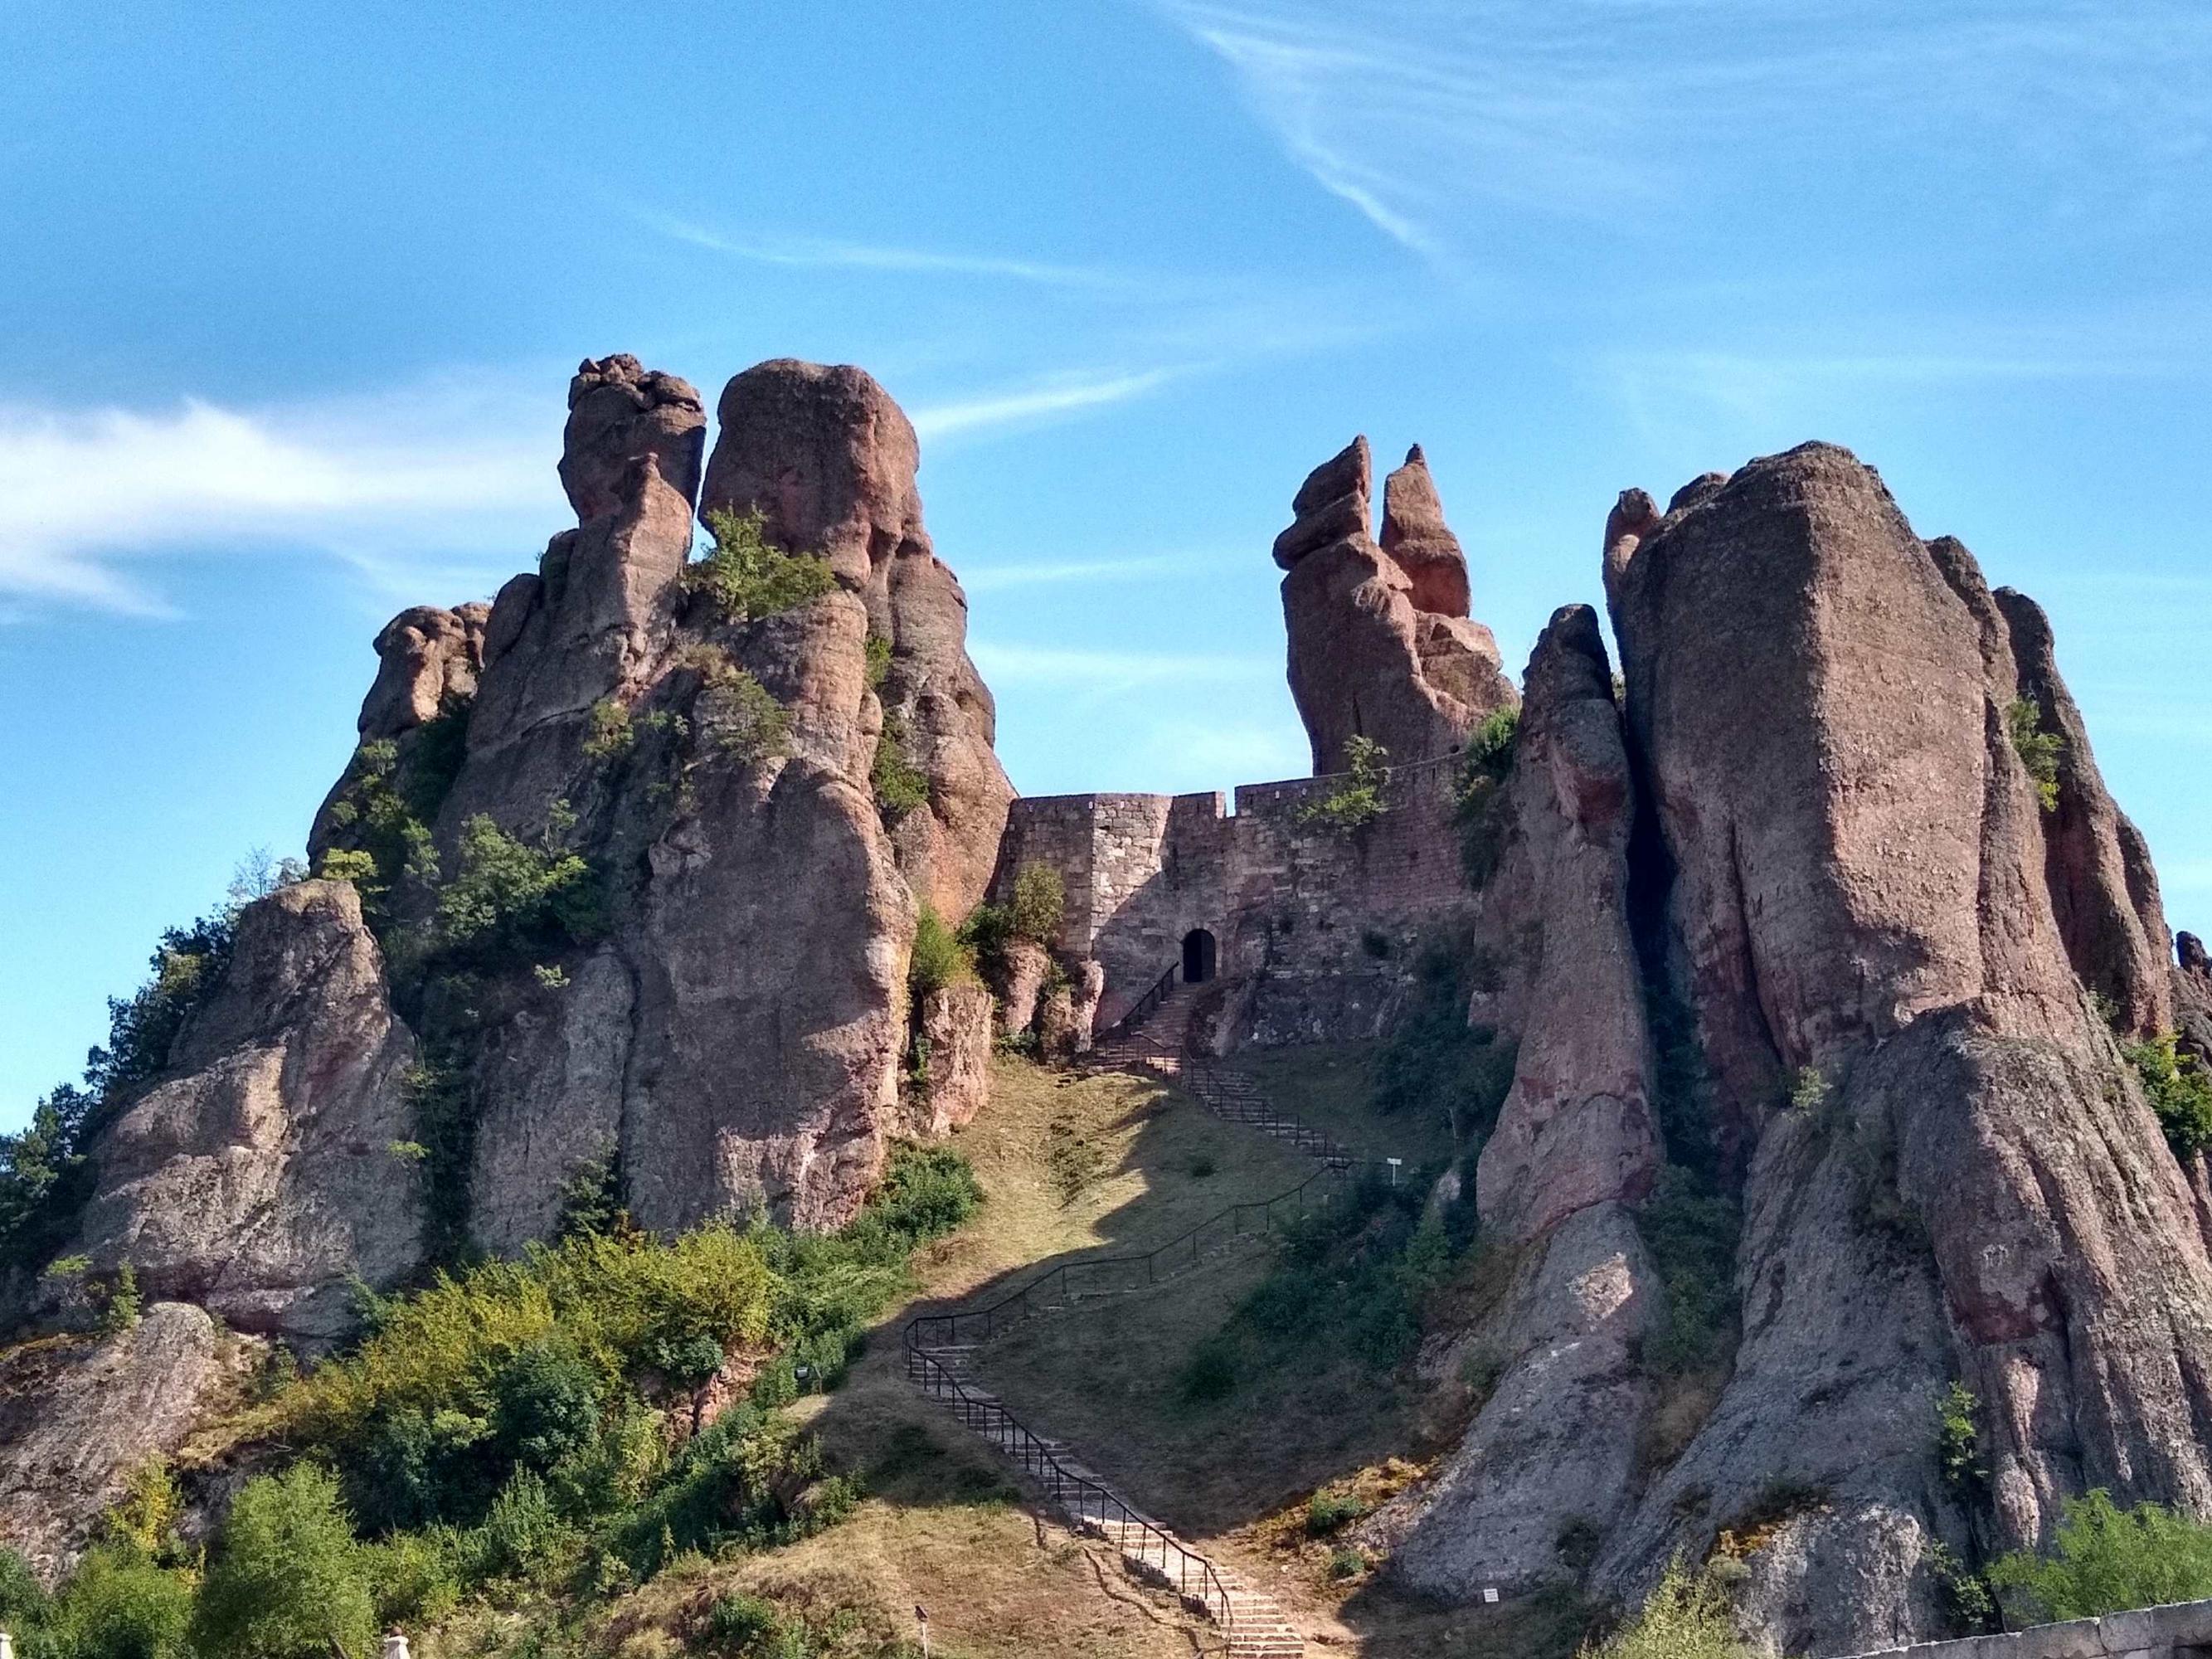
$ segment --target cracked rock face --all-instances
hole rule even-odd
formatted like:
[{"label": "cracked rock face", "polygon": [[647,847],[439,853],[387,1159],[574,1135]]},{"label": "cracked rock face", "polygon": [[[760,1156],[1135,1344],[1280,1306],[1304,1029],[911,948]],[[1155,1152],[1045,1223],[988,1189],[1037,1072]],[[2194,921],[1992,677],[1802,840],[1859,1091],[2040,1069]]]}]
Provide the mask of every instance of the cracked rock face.
[{"label": "cracked rock face", "polygon": [[1358,736],[1380,743],[1400,764],[1448,756],[1484,715],[1518,702],[1489,629],[1468,618],[1466,565],[1418,447],[1387,483],[1382,544],[1371,535],[1371,458],[1364,436],[1313,472],[1293,500],[1294,523],[1276,539],[1273,556],[1286,573],[1282,586],[1292,696],[1308,731],[1317,775],[1346,770],[1347,739]]},{"label": "cracked rock face", "polygon": [[[2132,855],[2024,602],[1992,596],[1963,547],[1917,538],[1875,474],[1844,451],[1816,444],[1752,464],[1717,486],[1703,480],[1633,538],[1607,532],[1609,591],[1626,664],[1634,747],[1675,875],[1668,908],[1675,969],[1695,1015],[1747,1219],[1738,1268],[1745,1330],[1734,1374],[1705,1427],[1607,1541],[1599,1584],[1632,1592],[1783,1476],[1826,1490],[1826,1501],[1753,1559],[1752,1603],[1783,1647],[1838,1652],[1917,1638],[1935,1626],[1931,1539],[2012,1548],[2044,1537],[2063,1498],[2088,1486],[2201,1510],[2212,1498],[2212,1272],[2181,1172],[2087,997],[2085,970],[2154,1007],[2136,940],[2148,931]],[[1994,1480],[1991,1513],[1970,1519],[1932,1468],[1931,1401],[1954,1374],[1978,1396]],[[2008,708],[2027,696],[2069,733],[2060,811],[2044,814],[2008,731]],[[1817,1069],[1828,1097],[1820,1108],[1786,1108],[1784,1079]]]}]

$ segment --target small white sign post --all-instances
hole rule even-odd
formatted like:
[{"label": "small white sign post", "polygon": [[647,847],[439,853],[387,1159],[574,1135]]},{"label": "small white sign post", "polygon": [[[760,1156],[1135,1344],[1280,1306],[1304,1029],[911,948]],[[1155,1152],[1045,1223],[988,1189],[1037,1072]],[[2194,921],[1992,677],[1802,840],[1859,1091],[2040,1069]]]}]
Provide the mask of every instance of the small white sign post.
[{"label": "small white sign post", "polygon": [[1397,1157],[1389,1157],[1384,1160],[1391,1169],[1392,1174],[1391,1186],[1395,1188],[1399,1183],[1399,1173],[1403,1159]]},{"label": "small white sign post", "polygon": [[[393,1632],[384,1637],[380,1659],[411,1659],[408,1640],[403,1634]],[[5,1654],[0,1654],[0,1659],[6,1659]]]},{"label": "small white sign post", "polygon": [[[927,1612],[922,1605],[917,1604],[915,1610],[919,1627],[923,1659],[929,1659],[930,1650],[930,1631]],[[0,1656],[0,1659],[5,1659],[5,1656]]]}]

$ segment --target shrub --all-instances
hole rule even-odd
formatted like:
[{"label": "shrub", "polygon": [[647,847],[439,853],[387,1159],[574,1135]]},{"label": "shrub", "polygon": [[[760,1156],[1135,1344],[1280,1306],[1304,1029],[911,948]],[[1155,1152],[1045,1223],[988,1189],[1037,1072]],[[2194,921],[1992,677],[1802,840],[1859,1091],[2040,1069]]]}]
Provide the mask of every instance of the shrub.
[{"label": "shrub", "polygon": [[1310,1537],[1328,1536],[1367,1514],[1367,1506],[1352,1493],[1322,1490],[1310,1494],[1307,1507],[1304,1528]]},{"label": "shrub", "polygon": [[1178,1394],[1189,1403],[1208,1403],[1225,1399],[1235,1392],[1239,1382],[1237,1349],[1232,1340],[1218,1332],[1203,1338],[1194,1348],[1177,1377]]},{"label": "shrub", "polygon": [[722,672],[710,678],[695,708],[699,727],[712,748],[757,766],[789,753],[790,714],[752,674],[726,663]]},{"label": "shrub", "polygon": [[137,1326],[143,1314],[143,1299],[133,1267],[127,1261],[120,1266],[111,1285],[107,1287],[100,1327],[103,1334],[112,1335],[126,1333]]},{"label": "shrub", "polygon": [[879,811],[894,823],[929,802],[928,777],[914,762],[908,751],[908,732],[904,720],[896,714],[886,710],[871,769],[871,783]]},{"label": "shrub", "polygon": [[2196,1055],[2179,1051],[2176,1034],[2168,1032],[2142,1042],[2122,1044],[2122,1054],[2135,1071],[2170,1146],[2177,1157],[2185,1158],[2212,1144],[2212,1074]]},{"label": "shrub", "polygon": [[635,732],[629,708],[619,701],[611,698],[602,698],[592,705],[587,715],[586,735],[581,745],[582,754],[596,761],[610,761],[628,753],[635,743]]},{"label": "shrub", "polygon": [[765,514],[756,509],[741,514],[726,510],[711,510],[704,516],[713,543],[707,555],[686,566],[682,580],[685,591],[702,595],[716,616],[724,623],[745,623],[786,612],[834,591],[837,582],[828,562],[817,555],[785,552],[764,540]]},{"label": "shrub", "polygon": [[1460,828],[1462,869],[1470,884],[1480,887],[1491,878],[1503,848],[1507,824],[1500,805],[1504,786],[1511,771],[1517,744],[1520,711],[1517,707],[1492,712],[1470,733],[1455,799],[1455,817]]},{"label": "shrub", "polygon": [[1638,1614],[1599,1645],[1583,1650],[1584,1659],[1747,1659],[1750,1651],[1735,1633],[1727,1593],[1710,1573],[1692,1572],[1678,1559],[1671,1563]]},{"label": "shrub", "polygon": [[2008,1604],[2028,1618],[2063,1620],[2212,1597],[2212,1527],[2148,1503],[2122,1511],[2101,1487],[2066,1503],[2051,1556],[2022,1552],[2005,1556],[1990,1566],[1987,1579]]},{"label": "shrub", "polygon": [[1031,864],[1023,866],[1016,875],[1007,909],[1007,924],[1014,936],[1048,946],[1057,941],[1065,916],[1066,885],[1059,871],[1048,866]]},{"label": "shrub", "polygon": [[157,1566],[147,1555],[126,1545],[106,1545],[89,1551],[55,1599],[47,1621],[59,1651],[70,1659],[185,1659],[185,1637],[192,1620],[192,1591],[188,1579]]},{"label": "shrub", "polygon": [[735,1591],[724,1594],[709,1605],[702,1632],[716,1654],[732,1656],[732,1659],[808,1659],[808,1646],[803,1628],[784,1619],[773,1604],[759,1597]]},{"label": "shrub", "polygon": [[1983,1462],[1976,1415],[1980,1402],[1961,1382],[1954,1380],[1936,1401],[1936,1446],[1938,1468],[1947,1485],[1962,1497],[1971,1498],[1978,1495],[1988,1485],[1990,1473]]},{"label": "shrub", "polygon": [[441,1527],[420,1531],[396,1533],[383,1540],[361,1547],[364,1576],[373,1588],[376,1624],[382,1628],[432,1624],[444,1618],[459,1603],[463,1589],[460,1560],[462,1547],[459,1534]]},{"label": "shrub", "polygon": [[919,910],[908,967],[908,987],[916,1001],[957,983],[962,983],[974,977],[974,964],[966,947],[944,923],[933,907],[924,903]]},{"label": "shrub", "polygon": [[1644,1343],[1644,1364],[1661,1375],[1679,1376],[1724,1365],[1735,1346],[1738,1314],[1734,1279],[1741,1217],[1735,1205],[1701,1176],[1680,1164],[1663,1166],[1652,1194],[1637,1209],[1635,1221],[1668,1292],[1664,1326]]},{"label": "shrub", "polygon": [[128,1478],[123,1498],[103,1517],[102,1530],[107,1540],[126,1547],[150,1559],[159,1558],[171,1545],[172,1534],[183,1507],[180,1492],[165,1462],[154,1456],[139,1465]]},{"label": "shrub", "polygon": [[2066,743],[2062,734],[2042,731],[2042,709],[2033,699],[2021,696],[2008,706],[2006,718],[2010,739],[2031,781],[2043,811],[2055,811],[2060,795],[2059,767]]},{"label": "shrub", "polygon": [[1407,1008],[1378,1053],[1375,1067],[1374,1109],[1387,1115],[1407,1110],[1442,1111],[1456,1140],[1470,1143],[1488,1133],[1510,1088],[1516,1059],[1515,1046],[1491,1031],[1469,1027],[1466,1011],[1480,964],[1449,943],[1436,943],[1419,956]]},{"label": "shrub", "polygon": [[1297,823],[1350,836],[1365,828],[1388,811],[1382,794],[1389,781],[1388,750],[1374,739],[1355,735],[1345,742],[1346,769],[1330,793],[1300,808],[1295,816]]},{"label": "shrub", "polygon": [[0,1629],[19,1632],[42,1625],[49,1610],[49,1596],[24,1557],[12,1548],[0,1547]]},{"label": "shrub", "polygon": [[601,896],[592,870],[582,855],[562,849],[558,841],[575,823],[564,802],[556,802],[544,835],[534,847],[505,832],[489,814],[474,814],[461,829],[459,873],[440,892],[437,908],[438,943],[446,951],[496,957],[536,953],[532,947],[568,942],[586,942],[602,931]]},{"label": "shrub", "polygon": [[1831,1097],[1832,1088],[1824,1073],[1815,1066],[1806,1066],[1793,1073],[1786,1097],[1787,1107],[1795,1110],[1814,1112],[1826,1104]]},{"label": "shrub", "polygon": [[327,817],[335,838],[324,854],[322,874],[351,881],[361,892],[365,916],[378,929],[390,925],[395,913],[391,896],[404,879],[428,887],[440,876],[440,861],[428,826],[437,815],[465,758],[469,705],[450,700],[433,720],[415,731],[404,746],[392,739],[374,740],[357,748]]},{"label": "shrub", "polygon": [[1341,1548],[1332,1551],[1328,1563],[1328,1572],[1331,1578],[1340,1581],[1356,1577],[1365,1570],[1368,1564],[1365,1556],[1356,1549]]},{"label": "shrub", "polygon": [[202,1588],[192,1629],[193,1644],[203,1653],[224,1655],[227,1659],[329,1659],[332,1652],[362,1656],[373,1651],[378,1633],[366,1565],[331,1474],[304,1462],[280,1475],[260,1477],[246,1484],[234,1504]]},{"label": "shrub", "polygon": [[871,632],[866,638],[864,647],[865,677],[868,689],[879,691],[887,680],[893,659],[893,643],[885,636]]}]

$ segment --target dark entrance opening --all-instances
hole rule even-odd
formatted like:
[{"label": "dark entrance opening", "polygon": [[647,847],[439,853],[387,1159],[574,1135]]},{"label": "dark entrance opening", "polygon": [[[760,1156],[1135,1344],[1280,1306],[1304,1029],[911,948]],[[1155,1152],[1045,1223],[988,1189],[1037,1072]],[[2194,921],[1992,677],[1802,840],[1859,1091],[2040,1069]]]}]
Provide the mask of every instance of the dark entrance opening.
[{"label": "dark entrance opening", "polygon": [[1182,942],[1182,979],[1187,983],[1202,983],[1213,979],[1217,970],[1217,943],[1213,934],[1206,929],[1196,929],[1187,934]]}]

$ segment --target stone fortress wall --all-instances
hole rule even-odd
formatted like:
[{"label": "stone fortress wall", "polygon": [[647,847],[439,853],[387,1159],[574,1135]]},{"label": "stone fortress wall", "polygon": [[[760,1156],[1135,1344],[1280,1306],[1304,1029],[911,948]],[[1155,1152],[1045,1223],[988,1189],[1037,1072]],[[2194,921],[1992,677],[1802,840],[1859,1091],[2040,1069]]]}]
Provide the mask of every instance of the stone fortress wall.
[{"label": "stone fortress wall", "polygon": [[2200,1659],[2212,1653],[2212,1601],[2197,1601],[2145,1608],[1975,1638],[1917,1644],[1857,1656],[1854,1659]]},{"label": "stone fortress wall", "polygon": [[1462,876],[1455,815],[1461,757],[1454,753],[1390,770],[1381,817],[1355,833],[1301,817],[1345,782],[1341,775],[1247,785],[1235,790],[1233,812],[1224,794],[1101,793],[1020,799],[1012,803],[994,886],[1002,900],[1021,868],[1042,865],[1060,873],[1068,898],[1059,950],[1068,957],[1095,960],[1105,973],[1096,1029],[1109,1027],[1183,956],[1191,940],[1200,977],[1221,979],[1228,991],[1235,1040],[1264,1044],[1376,1036],[1410,975],[1420,941],[1468,913],[1474,899]]}]

